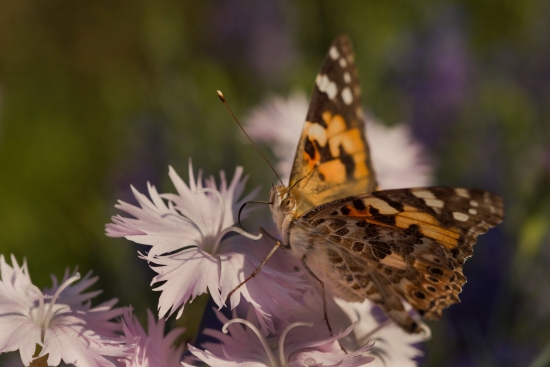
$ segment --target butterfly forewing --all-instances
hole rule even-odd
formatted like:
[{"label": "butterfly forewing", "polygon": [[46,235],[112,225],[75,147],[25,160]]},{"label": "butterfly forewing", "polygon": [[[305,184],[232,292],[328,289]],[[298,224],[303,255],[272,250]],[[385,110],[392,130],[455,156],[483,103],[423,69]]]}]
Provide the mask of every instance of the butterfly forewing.
[{"label": "butterfly forewing", "polygon": [[459,301],[458,296],[466,279],[461,272],[464,262],[472,253],[472,247],[478,235],[483,233],[503,220],[503,202],[498,196],[482,190],[459,188],[432,187],[381,191],[344,198],[315,207],[296,220],[296,228],[309,232],[314,244],[324,247],[325,260],[315,259],[319,264],[311,266],[318,270],[317,276],[327,283],[334,293],[350,302],[367,298],[383,307],[387,314],[408,331],[415,331],[418,326],[405,310],[400,300],[404,299],[426,318],[439,318],[443,309]]},{"label": "butterfly forewing", "polygon": [[361,92],[351,43],[347,36],[340,36],[333,42],[317,76],[306,119],[294,161],[289,186],[299,183],[293,188],[297,201],[298,208],[296,214],[298,215],[315,206],[341,197],[373,191],[377,187],[364,132],[364,119],[361,107]]}]

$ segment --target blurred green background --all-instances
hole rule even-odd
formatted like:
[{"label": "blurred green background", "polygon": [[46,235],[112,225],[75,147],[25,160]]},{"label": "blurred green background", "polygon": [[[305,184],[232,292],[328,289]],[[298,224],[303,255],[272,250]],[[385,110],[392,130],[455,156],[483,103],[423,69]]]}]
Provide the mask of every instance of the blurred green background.
[{"label": "blurred green background", "polygon": [[262,184],[265,191],[275,179],[258,154],[247,144],[214,92],[222,89],[237,116],[243,116],[267,96],[300,88],[309,91],[328,45],[339,33],[348,33],[354,43],[362,82],[364,106],[385,124],[407,123],[435,160],[437,184],[487,188],[505,197],[506,221],[480,240],[464,270],[469,279],[461,297],[463,302],[447,310],[442,321],[432,323],[434,337],[426,346],[425,366],[550,366],[550,9],[550,2],[530,0],[424,1],[202,1],[150,0],[116,1],[0,1],[0,253],[28,259],[31,276],[39,288],[50,284],[49,273],[61,276],[66,266],[99,274],[103,299],[118,297],[123,305],[131,303],[141,317],[147,308],[156,309],[158,293],[149,289],[152,274],[135,253],[139,248],[125,240],[104,237],[104,226],[111,218],[117,198],[131,202],[130,183],[143,192],[148,180],[162,190],[173,190],[166,174],[170,163],[185,179],[189,157],[209,174],[243,165],[251,176],[249,188]]}]

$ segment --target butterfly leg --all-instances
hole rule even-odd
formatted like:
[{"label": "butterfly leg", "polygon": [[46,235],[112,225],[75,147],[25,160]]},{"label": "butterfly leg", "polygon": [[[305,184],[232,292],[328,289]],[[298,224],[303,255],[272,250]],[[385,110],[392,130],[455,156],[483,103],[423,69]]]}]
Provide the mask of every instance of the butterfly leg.
[{"label": "butterfly leg", "polygon": [[226,298],[225,302],[228,302],[233,293],[236,291],[247,282],[251,279],[257,275],[260,270],[267,262],[273,255],[277,249],[281,246],[281,242],[277,240],[275,245],[270,251],[267,255],[252,273],[250,276],[249,276],[242,282],[231,291]]},{"label": "butterfly leg", "polygon": [[307,265],[305,261],[306,257],[305,255],[304,255],[301,260],[302,264],[307,271],[314,279],[318,281],[321,286],[323,302],[323,309],[324,319],[326,323],[331,336],[333,336],[333,332],[328,318],[326,303],[326,299],[325,286],[324,282],[319,279],[312,271]]},{"label": "butterfly leg", "polygon": [[[301,260],[303,266],[307,271],[314,279],[318,281],[321,286],[323,302],[323,308],[324,320],[326,324],[331,336],[334,336],[329,320],[327,310],[326,294],[325,290],[325,286],[324,282],[317,277],[307,265],[305,261],[306,257],[305,255],[304,255]],[[339,344],[341,349],[347,354],[348,353],[347,351],[342,344],[338,341]]]}]

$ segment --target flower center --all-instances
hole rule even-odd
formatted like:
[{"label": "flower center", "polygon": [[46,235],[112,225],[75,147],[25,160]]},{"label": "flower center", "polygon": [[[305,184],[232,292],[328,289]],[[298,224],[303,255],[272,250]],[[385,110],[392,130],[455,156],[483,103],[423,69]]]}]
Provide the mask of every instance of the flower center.
[{"label": "flower center", "polygon": [[[305,326],[312,327],[314,323],[300,322],[292,323],[284,329],[279,339],[278,347],[279,361],[277,361],[275,356],[265,337],[253,324],[246,320],[240,318],[236,318],[225,323],[222,329],[222,333],[227,333],[227,327],[234,323],[241,323],[249,327],[257,336],[263,346],[269,361],[271,367],[287,367],[287,362],[284,353],[284,341],[289,331],[293,328],[299,326]],[[304,362],[308,366],[314,366],[317,364],[314,358],[307,358]]]},{"label": "flower center", "polygon": [[63,283],[59,287],[55,293],[51,298],[46,312],[45,307],[45,296],[39,288],[32,284],[27,285],[26,288],[27,292],[30,291],[34,291],[38,296],[38,303],[39,301],[38,309],[34,317],[33,317],[31,313],[31,318],[35,323],[38,327],[42,328],[42,339],[43,341],[45,329],[49,328],[51,325],[55,315],[53,311],[54,306],[56,302],[59,297],[60,293],[72,283],[80,279],[80,274],[76,273],[75,275],[69,278]]},{"label": "flower center", "polygon": [[[202,194],[207,192],[215,195],[219,201],[221,205],[221,209],[219,221],[217,230],[214,235],[214,243],[212,248],[210,252],[212,254],[216,254],[219,246],[224,235],[230,232],[236,232],[246,237],[254,240],[258,240],[262,237],[261,233],[255,236],[235,226],[230,226],[226,228],[223,228],[224,220],[226,213],[227,207],[225,202],[219,191],[211,188],[203,188],[195,192],[195,196],[196,195]],[[206,243],[204,234],[201,233],[204,242]]]}]

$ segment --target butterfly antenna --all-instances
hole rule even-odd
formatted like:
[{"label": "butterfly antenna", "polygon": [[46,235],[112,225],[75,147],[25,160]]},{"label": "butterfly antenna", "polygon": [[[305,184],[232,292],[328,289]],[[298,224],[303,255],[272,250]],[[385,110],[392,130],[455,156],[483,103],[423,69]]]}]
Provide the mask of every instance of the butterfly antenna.
[{"label": "butterfly antenna", "polygon": [[248,201],[244,203],[243,203],[238,212],[238,223],[240,227],[240,228],[244,230],[244,228],[241,223],[241,214],[243,210],[247,205],[252,203],[261,204],[273,204],[272,202],[264,201]]},{"label": "butterfly antenna", "polygon": [[221,91],[217,89],[217,94],[220,99],[222,102],[226,107],[240,128],[248,139],[260,154],[270,167],[275,174],[281,184],[281,185],[285,186],[281,179],[280,177],[274,168],[259,148],[253,141],[246,132],[232,111],[225,99]]},{"label": "butterfly antenna", "polygon": [[289,189],[288,192],[290,193],[291,190],[299,183],[305,179],[308,179],[307,183],[312,176],[313,172],[315,172],[320,165],[318,161],[315,165],[315,167],[305,176],[296,181]]}]

